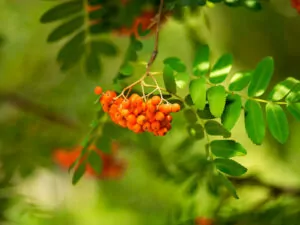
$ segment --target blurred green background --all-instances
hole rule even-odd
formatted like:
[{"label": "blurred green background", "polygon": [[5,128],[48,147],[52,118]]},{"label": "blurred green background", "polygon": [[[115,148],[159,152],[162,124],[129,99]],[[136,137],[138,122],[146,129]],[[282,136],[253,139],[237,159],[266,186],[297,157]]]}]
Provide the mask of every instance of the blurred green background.
[{"label": "blurred green background", "polygon": [[[97,84],[108,89],[113,87],[112,79],[117,73],[128,43],[128,39],[110,35],[106,36],[115,42],[120,49],[119,57],[103,59],[103,76],[97,81],[88,79],[79,65],[66,73],[61,72],[55,60],[57,52],[62,43],[54,44],[46,44],[46,37],[53,27],[40,24],[39,19],[42,13],[52,5],[52,1],[26,0],[0,0],[0,181],[0,214],[3,220],[2,224],[13,224],[110,225],[165,225],[175,212],[181,211],[182,221],[197,217],[206,217],[215,218],[218,224],[300,224],[300,171],[299,162],[300,158],[299,123],[290,118],[291,135],[287,144],[280,145],[268,137],[262,146],[256,146],[246,137],[242,117],[233,131],[233,137],[243,144],[248,151],[248,156],[236,159],[249,169],[244,182],[236,181],[240,200],[236,200],[225,195],[216,195],[207,186],[208,179],[205,172],[195,194],[186,193],[187,182],[179,182],[167,176],[169,171],[174,171],[173,162],[189,158],[204,157],[205,150],[203,140],[189,145],[181,145],[187,136],[185,132],[185,124],[182,114],[174,116],[174,127],[168,136],[156,138],[149,135],[137,135],[126,133],[127,145],[121,146],[120,157],[126,160],[127,168],[123,177],[119,180],[100,180],[89,177],[83,178],[78,185],[72,186],[71,177],[67,172],[62,170],[53,162],[52,153],[57,148],[70,148],[79,145],[89,130],[89,124],[96,115],[93,90]],[[291,7],[288,0],[275,0],[264,4],[264,9],[256,13],[242,8],[231,8],[221,5],[211,8],[203,8],[197,16],[188,16],[184,24],[171,19],[164,26],[161,32],[159,55],[153,69],[159,71],[162,67],[162,59],[171,56],[180,57],[190,68],[194,51],[193,42],[208,43],[212,52],[212,61],[225,52],[233,53],[235,59],[234,70],[254,68],[258,61],[269,54],[275,58],[275,75],[273,84],[289,76],[300,78],[300,17]],[[140,55],[141,60],[147,60],[153,49],[153,39],[143,40],[144,48]],[[137,78],[133,76],[128,82]]]}]

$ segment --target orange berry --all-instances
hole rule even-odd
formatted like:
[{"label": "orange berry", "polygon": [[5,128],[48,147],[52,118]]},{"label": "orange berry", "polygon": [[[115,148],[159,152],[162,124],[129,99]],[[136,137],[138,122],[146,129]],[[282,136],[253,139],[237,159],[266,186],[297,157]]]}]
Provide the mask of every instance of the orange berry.
[{"label": "orange berry", "polygon": [[147,111],[151,113],[155,113],[156,112],[156,108],[152,103],[151,105],[147,105]]},{"label": "orange berry", "polygon": [[94,93],[97,95],[101,95],[102,93],[102,88],[100,86],[96,86],[94,90]]},{"label": "orange berry", "polygon": [[118,121],[118,124],[123,127],[126,128],[127,126],[126,120],[122,119]]},{"label": "orange berry", "polygon": [[177,103],[173,103],[175,104],[172,104],[171,108],[172,112],[176,112],[180,111],[180,105]]},{"label": "orange berry", "polygon": [[133,127],[133,131],[136,133],[138,133],[142,131],[141,129],[141,125],[137,124],[136,123]]},{"label": "orange berry", "polygon": [[147,118],[143,115],[139,115],[137,118],[137,123],[141,125],[143,125],[147,120]]},{"label": "orange berry", "polygon": [[151,131],[151,126],[149,122],[145,122],[147,123],[144,123],[143,127],[142,127],[144,131],[152,132]]},{"label": "orange berry", "polygon": [[166,117],[167,121],[172,122],[172,116],[171,115],[167,115]]},{"label": "orange berry", "polygon": [[106,91],[104,95],[107,97],[112,98],[116,97],[116,93],[113,91]]},{"label": "orange berry", "polygon": [[130,114],[129,110],[127,109],[122,109],[121,112],[122,116],[126,116]]},{"label": "orange berry", "polygon": [[169,114],[172,110],[172,108],[170,104],[163,104],[159,106],[159,111],[164,113],[165,114]]},{"label": "orange berry", "polygon": [[160,123],[158,121],[154,121],[156,122],[151,123],[151,127],[154,131],[158,131],[160,128]]},{"label": "orange berry", "polygon": [[159,129],[158,133],[157,131],[158,136],[164,136],[167,132],[168,131],[167,128],[162,128],[160,129]]},{"label": "orange berry", "polygon": [[151,98],[152,104],[157,105],[161,102],[161,98],[158,96],[154,96]]},{"label": "orange berry", "polygon": [[164,113],[160,112],[158,112],[155,114],[155,118],[157,121],[161,121],[164,120],[165,116]]},{"label": "orange berry", "polygon": [[127,119],[127,121],[131,124],[135,124],[136,122],[136,116],[132,114],[128,115],[126,119]]},{"label": "orange berry", "polygon": [[103,103],[102,106],[102,108],[104,112],[108,112],[109,110],[109,105],[107,103]]},{"label": "orange berry", "polygon": [[128,99],[126,99],[124,100],[123,101],[121,105],[122,105],[122,108],[127,109],[130,107],[130,101]]}]

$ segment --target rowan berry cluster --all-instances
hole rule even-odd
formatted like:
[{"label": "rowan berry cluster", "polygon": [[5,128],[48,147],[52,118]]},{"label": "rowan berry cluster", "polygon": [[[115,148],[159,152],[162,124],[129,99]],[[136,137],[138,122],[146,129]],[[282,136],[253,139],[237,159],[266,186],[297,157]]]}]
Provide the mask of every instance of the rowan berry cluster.
[{"label": "rowan berry cluster", "polygon": [[145,101],[142,97],[135,93],[131,94],[129,98],[122,97],[118,97],[114,91],[107,91],[103,93],[101,87],[95,87],[95,94],[100,95],[100,102],[102,106],[103,111],[108,113],[113,122],[125,128],[126,127],[136,133],[150,132],[157,136],[164,136],[171,128],[172,116],[169,114],[180,111],[180,105],[176,103],[174,104],[166,103],[168,104],[162,104],[162,99],[158,96],[154,96],[149,99]]}]

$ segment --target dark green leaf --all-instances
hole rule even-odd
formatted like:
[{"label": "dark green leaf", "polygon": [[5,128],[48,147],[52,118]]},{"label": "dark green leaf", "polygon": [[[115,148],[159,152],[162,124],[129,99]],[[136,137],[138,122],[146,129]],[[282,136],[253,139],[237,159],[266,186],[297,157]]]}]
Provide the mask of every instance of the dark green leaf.
[{"label": "dark green leaf", "polygon": [[300,103],[292,103],[288,102],[287,104],[287,108],[290,113],[298,120],[300,121]]},{"label": "dark green leaf", "polygon": [[193,138],[197,140],[199,140],[204,138],[204,128],[199,124],[192,124],[194,125],[189,125],[187,128],[189,135]]},{"label": "dark green leaf", "polygon": [[126,63],[122,65],[119,72],[123,75],[128,76],[132,75],[133,73],[133,67],[130,63]]},{"label": "dark green leaf", "polygon": [[193,124],[197,122],[197,117],[195,113],[195,112],[190,109],[186,109],[188,110],[184,110],[184,115],[186,119],[189,123]]},{"label": "dark green leaf", "polygon": [[208,45],[204,45],[206,46],[202,46],[197,50],[193,64],[193,74],[196,76],[205,76],[209,71],[210,66],[209,59],[209,49]]},{"label": "dark green leaf", "polygon": [[138,25],[138,34],[140,37],[147,36],[149,33],[150,35],[151,29],[143,29],[143,27],[141,23]]},{"label": "dark green leaf", "polygon": [[252,75],[253,74],[249,71],[245,72],[241,72],[235,73],[232,77],[230,81],[229,88],[230,91],[240,91],[244,89],[249,83],[251,79]]},{"label": "dark green leaf", "polygon": [[259,103],[253,100],[248,100],[245,104],[245,126],[248,136],[252,141],[254,143],[258,145],[262,144],[262,142],[265,136],[265,122],[263,116],[263,112],[261,107]]},{"label": "dark green leaf", "polygon": [[231,136],[231,133],[227,130],[219,123],[216,121],[210,120],[205,123],[205,128],[206,132],[210,135],[219,136],[224,136],[222,137],[227,138]]},{"label": "dark green leaf", "polygon": [[247,168],[246,168],[237,162],[233,160],[229,159],[221,158],[216,158],[214,161],[214,163],[218,170],[228,175],[233,176],[240,176],[246,173],[247,172]]},{"label": "dark green leaf", "polygon": [[59,40],[71,34],[77,30],[81,28],[81,27],[84,23],[84,17],[81,15],[66,22],[62,24],[52,31],[49,35],[47,39],[48,42],[54,42]]},{"label": "dark green leaf", "polygon": [[209,109],[209,105],[207,104],[206,104],[204,109],[202,110],[197,110],[197,116],[198,114],[199,118],[204,119],[213,119],[216,117],[212,115]]},{"label": "dark green leaf", "polygon": [[203,110],[205,106],[206,102],[206,81],[204,77],[202,77],[191,81],[189,87],[189,91],[192,99],[197,109]]},{"label": "dark green leaf", "polygon": [[194,105],[193,101],[190,94],[188,94],[185,98],[185,103],[190,106]]},{"label": "dark green leaf", "polygon": [[102,160],[99,154],[94,151],[90,151],[88,158],[88,160],[89,164],[98,175],[101,174],[103,167]]},{"label": "dark green leaf", "polygon": [[227,177],[220,173],[219,172],[219,176],[220,180],[224,185],[230,193],[231,195],[237,199],[239,199],[239,197],[238,196],[235,188],[231,182]]},{"label": "dark green leaf", "polygon": [[268,127],[273,137],[282,144],[286,142],[288,138],[289,134],[289,130],[288,121],[284,111],[283,111],[282,107],[276,104],[272,103],[267,103],[266,108],[266,116]]},{"label": "dark green leaf", "polygon": [[230,131],[233,128],[240,116],[242,108],[242,100],[240,95],[232,94],[231,94],[227,96],[226,102],[225,109],[221,117],[221,121],[223,125],[226,129]]},{"label": "dark green leaf", "polygon": [[102,135],[104,136],[101,136],[97,139],[95,144],[97,148],[101,150],[103,152],[107,153],[111,152],[111,149],[112,139],[106,135]]},{"label": "dark green leaf", "polygon": [[221,117],[222,114],[224,110],[226,97],[226,92],[224,87],[220,85],[221,86],[214,86],[208,89],[207,92],[207,97],[210,110],[211,114],[216,117],[218,118]]},{"label": "dark green leaf", "polygon": [[251,97],[258,97],[262,95],[266,90],[273,75],[274,69],[274,62],[272,57],[267,57],[265,58],[259,62],[256,68],[252,74],[252,78],[250,84],[248,88],[248,95]]},{"label": "dark green leaf", "polygon": [[261,3],[256,0],[245,0],[244,3],[244,4],[246,7],[255,11],[260,10],[262,8]]},{"label": "dark green leaf", "polygon": [[230,71],[232,67],[233,58],[231,54],[224,54],[226,55],[222,55],[217,61],[213,67],[211,72],[210,73],[209,78],[210,82],[215,84],[223,82],[226,78]]},{"label": "dark green leaf", "polygon": [[68,59],[67,59],[63,61],[62,62],[60,67],[62,71],[65,71],[71,68],[77,64],[83,56],[85,51],[85,49],[83,45],[81,45],[76,48],[74,48],[73,53],[75,54],[69,55]]},{"label": "dark green leaf", "polygon": [[106,56],[116,56],[118,52],[118,51],[115,45],[109,41],[103,40],[99,40],[101,41],[92,41],[91,44],[91,49],[99,54],[102,54]]},{"label": "dark green leaf", "polygon": [[163,78],[165,86],[168,92],[175,94],[177,90],[176,88],[176,84],[175,80],[174,73],[173,69],[167,64],[164,67],[163,74]]},{"label": "dark green leaf", "polygon": [[288,77],[283,81],[277,84],[270,93],[268,97],[269,100],[275,101],[279,101],[286,97],[299,82],[298,80],[292,77]]},{"label": "dark green leaf", "polygon": [[81,179],[85,172],[86,166],[86,164],[85,163],[81,163],[75,171],[72,178],[72,184],[75,185],[77,184],[80,179]]},{"label": "dark green leaf", "polygon": [[185,72],[186,70],[186,66],[184,64],[179,58],[175,57],[170,57],[168,58],[167,58],[163,61],[165,65],[169,65],[174,71],[179,72]]},{"label": "dark green leaf", "polygon": [[101,71],[101,65],[100,60],[98,56],[95,52],[91,51],[87,56],[85,59],[85,70],[87,74],[91,77],[95,78],[99,78]]},{"label": "dark green leaf", "polygon": [[70,16],[83,10],[83,2],[79,0],[73,0],[75,1],[70,1],[62,3],[54,7],[47,11],[41,16],[40,21],[42,23],[47,23],[62,19],[66,18]]},{"label": "dark green leaf", "polygon": [[238,143],[233,140],[215,140],[210,143],[211,150],[212,152],[216,157],[229,158],[237,156],[243,156],[247,154],[247,152],[240,143]]}]

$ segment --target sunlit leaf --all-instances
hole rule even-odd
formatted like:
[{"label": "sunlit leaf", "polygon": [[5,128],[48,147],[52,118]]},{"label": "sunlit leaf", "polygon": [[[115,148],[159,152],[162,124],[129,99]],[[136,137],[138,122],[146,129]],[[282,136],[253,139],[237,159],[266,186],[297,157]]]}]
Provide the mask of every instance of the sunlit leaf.
[{"label": "sunlit leaf", "polygon": [[266,127],[261,106],[259,103],[253,100],[248,100],[245,104],[245,126],[248,136],[252,141],[254,143],[258,145],[262,144],[262,142],[265,136],[265,131]]},{"label": "sunlit leaf", "polygon": [[253,74],[249,71],[245,71],[247,72],[241,72],[235,73],[232,77],[230,81],[229,87],[228,87],[230,91],[240,91],[244,89],[249,83],[251,79],[252,75]]},{"label": "sunlit leaf", "polygon": [[292,102],[297,103],[295,102],[300,102],[300,83],[297,84],[293,87],[291,91],[287,96],[285,100],[288,102]]},{"label": "sunlit leaf", "polygon": [[75,185],[77,184],[80,179],[81,179],[85,172],[86,166],[86,164],[85,163],[81,163],[76,169],[73,175],[72,180],[72,184]]},{"label": "sunlit leaf", "polygon": [[167,64],[164,67],[163,74],[163,78],[165,86],[168,92],[173,93],[175,94],[176,92],[176,84],[175,80],[174,73],[173,69]]},{"label": "sunlit leaf", "polygon": [[218,118],[222,115],[225,105],[226,96],[226,92],[224,86],[218,85],[220,86],[214,86],[208,89],[207,92],[207,97],[209,105],[209,108],[212,115]]},{"label": "sunlit leaf", "polygon": [[240,95],[232,94],[231,94],[227,96],[226,102],[225,109],[221,117],[221,121],[223,125],[226,129],[230,131],[234,126],[239,118],[242,110],[242,100]]},{"label": "sunlit leaf", "polygon": [[246,0],[243,2],[246,7],[252,10],[256,11],[261,9],[262,8],[261,3],[257,0]]},{"label": "sunlit leaf", "polygon": [[193,74],[196,76],[203,76],[207,74],[208,74],[210,66],[209,57],[209,49],[208,45],[203,46],[199,47],[196,53],[193,64]]},{"label": "sunlit leaf", "polygon": [[97,174],[101,174],[103,167],[103,165],[102,160],[99,154],[98,154],[94,151],[90,151],[88,158],[88,160],[89,164],[92,168]]},{"label": "sunlit leaf", "polygon": [[212,152],[216,157],[229,158],[237,156],[243,156],[247,154],[247,152],[245,148],[239,143],[233,140],[215,140],[210,143],[211,150]]},{"label": "sunlit leaf", "polygon": [[184,72],[186,71],[186,67],[185,65],[179,58],[175,57],[170,57],[168,58],[167,58],[163,61],[165,65],[169,65],[174,71],[179,72]]},{"label": "sunlit leaf", "polygon": [[215,136],[224,136],[222,137],[227,138],[231,136],[231,133],[227,130],[219,123],[218,122],[213,120],[210,120],[205,123],[205,129],[207,133],[207,134]]},{"label": "sunlit leaf", "polygon": [[298,80],[292,77],[288,77],[283,81],[279,83],[273,88],[268,97],[269,100],[275,101],[279,101],[286,97],[299,82]]},{"label": "sunlit leaf", "polygon": [[238,194],[237,196],[237,192],[235,188],[231,182],[227,177],[220,173],[219,172],[219,177],[221,181],[230,193],[231,195],[237,199],[239,199]]},{"label": "sunlit leaf", "polygon": [[188,84],[190,79],[189,80],[189,75],[187,73],[183,72],[179,73],[178,72],[175,76],[175,80],[177,87],[183,89],[181,88],[185,88],[187,84]]},{"label": "sunlit leaf", "polygon": [[226,55],[222,55],[217,61],[213,67],[210,73],[209,78],[210,82],[215,84],[223,82],[226,78],[230,71],[232,67],[233,58],[231,54],[224,54]]},{"label": "sunlit leaf", "polygon": [[287,104],[287,108],[290,113],[298,120],[300,121],[300,103],[294,103],[288,102]]},{"label": "sunlit leaf", "polygon": [[47,39],[48,42],[54,42],[59,40],[71,34],[80,28],[84,23],[84,18],[83,16],[79,16],[77,17],[72,19],[66,22],[59,26],[50,33]]},{"label": "sunlit leaf", "polygon": [[189,87],[189,91],[192,99],[197,109],[203,110],[205,106],[206,102],[206,81],[204,77],[202,77],[191,81]]},{"label": "sunlit leaf", "polygon": [[79,0],[73,0],[75,1],[70,1],[62,3],[54,7],[47,11],[41,16],[40,21],[42,23],[47,23],[66,18],[83,10],[83,1]]},{"label": "sunlit leaf", "polygon": [[267,103],[266,108],[266,117],[269,130],[273,137],[282,144],[286,142],[288,138],[289,134],[289,130],[288,121],[284,111],[283,110],[281,106],[273,103]]},{"label": "sunlit leaf", "polygon": [[258,97],[262,95],[266,90],[268,86],[273,75],[274,69],[274,62],[272,57],[266,57],[258,63],[257,67],[255,69],[252,74],[252,78],[250,84],[248,88],[248,95],[251,97]]},{"label": "sunlit leaf", "polygon": [[233,176],[240,176],[246,173],[247,172],[247,168],[246,168],[237,162],[233,160],[229,159],[221,158],[216,158],[214,161],[214,163],[218,170],[228,175]]}]

